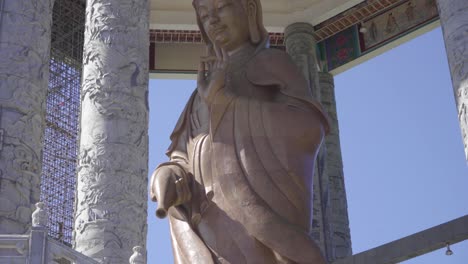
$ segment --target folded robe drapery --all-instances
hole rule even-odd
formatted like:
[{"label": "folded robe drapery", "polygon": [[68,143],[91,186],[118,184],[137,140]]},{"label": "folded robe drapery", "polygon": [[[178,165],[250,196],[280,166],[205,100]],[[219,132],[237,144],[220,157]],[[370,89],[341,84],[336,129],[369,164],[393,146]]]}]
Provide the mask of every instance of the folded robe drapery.
[{"label": "folded robe drapery", "polygon": [[[208,264],[213,263],[275,263],[277,259],[287,259],[294,263],[317,263],[317,247],[309,235],[312,213],[312,180],[315,158],[329,125],[320,105],[311,98],[306,82],[287,54],[281,51],[262,49],[246,64],[244,75],[245,82],[240,84],[256,87],[271,87],[278,90],[280,100],[265,101],[221,91],[211,106],[207,107],[196,91],[191,97],[171,137],[172,143],[167,153],[173,161],[181,162],[193,177],[192,188],[193,202],[170,210],[170,218],[173,246],[176,263]],[[200,221],[192,222],[194,212],[202,214]],[[273,63],[282,67],[269,67]],[[214,197],[207,198],[208,193]]]}]

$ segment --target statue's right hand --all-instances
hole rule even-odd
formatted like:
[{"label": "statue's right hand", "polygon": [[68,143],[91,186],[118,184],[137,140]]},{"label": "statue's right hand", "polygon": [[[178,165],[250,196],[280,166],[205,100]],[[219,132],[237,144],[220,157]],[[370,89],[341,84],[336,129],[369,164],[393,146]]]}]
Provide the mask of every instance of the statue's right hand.
[{"label": "statue's right hand", "polygon": [[201,60],[198,71],[197,89],[201,96],[207,103],[211,103],[213,99],[217,92],[223,88],[225,84],[226,73],[228,62],[228,56],[227,52],[223,48],[222,50],[215,47],[216,57],[207,50],[207,56],[201,58]]},{"label": "statue's right hand", "polygon": [[191,194],[188,179],[183,177],[184,173],[180,167],[167,165],[169,166],[163,166],[159,168],[153,173],[151,181],[150,192],[151,199],[158,202],[158,206],[156,214],[160,219],[166,217],[168,209],[172,206],[176,206],[185,203],[191,199]]}]

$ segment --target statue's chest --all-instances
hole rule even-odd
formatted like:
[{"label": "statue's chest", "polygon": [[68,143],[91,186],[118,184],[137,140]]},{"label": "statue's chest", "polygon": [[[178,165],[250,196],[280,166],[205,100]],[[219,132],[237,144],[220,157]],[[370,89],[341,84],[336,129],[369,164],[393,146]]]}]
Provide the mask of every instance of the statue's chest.
[{"label": "statue's chest", "polygon": [[225,89],[230,93],[232,93],[234,96],[251,98],[263,101],[269,101],[273,100],[276,94],[276,90],[274,87],[262,86],[254,85],[247,79],[245,70],[238,71],[232,72],[226,75]]}]

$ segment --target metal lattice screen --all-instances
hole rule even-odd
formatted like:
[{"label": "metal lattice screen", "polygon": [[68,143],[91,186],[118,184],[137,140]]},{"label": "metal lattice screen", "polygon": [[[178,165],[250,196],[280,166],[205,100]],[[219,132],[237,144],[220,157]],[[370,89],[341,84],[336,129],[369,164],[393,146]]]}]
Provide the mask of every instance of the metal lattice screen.
[{"label": "metal lattice screen", "polygon": [[76,163],[77,157],[81,80],[82,58],[83,49],[85,14],[85,4],[83,0],[56,0],[54,4],[51,46],[50,73],[46,110],[46,124],[43,157],[43,162],[41,186],[41,200],[47,205],[49,214],[49,236],[58,240],[67,245],[71,245],[72,239],[75,190],[76,182]]}]

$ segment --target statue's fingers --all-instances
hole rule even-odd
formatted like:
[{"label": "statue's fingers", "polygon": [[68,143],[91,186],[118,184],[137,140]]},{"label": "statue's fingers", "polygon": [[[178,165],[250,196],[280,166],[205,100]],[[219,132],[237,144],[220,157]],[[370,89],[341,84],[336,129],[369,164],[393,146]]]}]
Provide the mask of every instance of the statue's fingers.
[{"label": "statue's fingers", "polygon": [[181,181],[181,179],[179,179],[175,181],[175,184],[177,196],[177,200],[175,204],[176,205],[178,205],[184,201],[183,196],[184,195],[183,192]]},{"label": "statue's fingers", "polygon": [[182,202],[184,203],[190,200],[191,193],[186,179],[184,178],[180,179],[180,182],[179,182],[182,194]]},{"label": "statue's fingers", "polygon": [[188,197],[187,193],[188,189],[187,191],[186,184],[184,178],[181,178],[179,181],[180,191],[181,189],[181,194],[180,198],[182,203],[187,201],[187,195]]},{"label": "statue's fingers", "polygon": [[176,187],[177,197],[177,204],[180,204],[183,200],[183,189],[181,183],[181,179],[177,179],[175,183]]},{"label": "statue's fingers", "polygon": [[185,196],[184,197],[184,201],[189,201],[191,197],[191,193],[190,190],[189,185],[186,179],[184,179],[183,182],[183,187]]},{"label": "statue's fingers", "polygon": [[220,56],[218,60],[217,61],[216,69],[218,70],[223,69],[224,65],[224,56],[222,50],[220,53]]},{"label": "statue's fingers", "polygon": [[215,44],[214,48],[215,54],[218,60],[222,60],[222,53],[221,49],[217,46]]},{"label": "statue's fingers", "polygon": [[204,62],[206,67],[205,70],[206,72],[210,72],[213,71],[214,64],[217,60],[217,57],[210,55],[211,56],[207,56],[201,57],[201,62]]},{"label": "statue's fingers", "polygon": [[226,50],[227,49],[222,49],[222,65],[223,67],[227,66],[228,60],[229,60],[229,56]]},{"label": "statue's fingers", "polygon": [[217,57],[212,55],[210,56],[204,56],[200,57],[200,60],[203,62],[209,62],[216,61],[217,59]]},{"label": "statue's fingers", "polygon": [[210,45],[206,45],[206,51],[205,49],[207,57],[213,56],[214,55],[213,52],[213,45],[212,45],[208,44]]},{"label": "statue's fingers", "polygon": [[198,72],[198,76],[197,80],[199,85],[204,84],[204,83],[206,79],[206,63],[202,60],[201,60],[199,65]]},{"label": "statue's fingers", "polygon": [[215,60],[214,62],[213,60],[209,62],[209,67],[208,72],[212,72],[214,70]]}]

